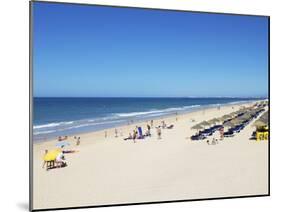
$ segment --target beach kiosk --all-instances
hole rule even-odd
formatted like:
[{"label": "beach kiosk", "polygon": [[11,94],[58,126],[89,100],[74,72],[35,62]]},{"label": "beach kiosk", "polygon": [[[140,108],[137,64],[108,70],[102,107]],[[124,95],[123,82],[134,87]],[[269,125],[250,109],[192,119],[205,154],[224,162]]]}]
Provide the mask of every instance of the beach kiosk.
[{"label": "beach kiosk", "polygon": [[257,129],[256,134],[256,140],[259,141],[264,140],[268,140],[268,136],[269,132],[268,133],[268,128],[267,126],[262,128]]},{"label": "beach kiosk", "polygon": [[269,132],[268,128],[267,123],[260,120],[259,120],[255,122],[254,125],[256,128],[256,141],[258,142],[264,140],[268,140],[269,136]]}]

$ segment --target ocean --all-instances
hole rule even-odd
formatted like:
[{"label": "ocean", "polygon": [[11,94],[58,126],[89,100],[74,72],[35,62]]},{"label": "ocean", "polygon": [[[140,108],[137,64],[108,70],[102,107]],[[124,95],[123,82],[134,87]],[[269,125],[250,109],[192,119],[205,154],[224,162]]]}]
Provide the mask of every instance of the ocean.
[{"label": "ocean", "polygon": [[37,142],[47,140],[58,136],[67,135],[73,135],[79,133],[101,130],[106,128],[115,127],[126,124],[132,121],[137,122],[137,121],[148,120],[171,115],[185,113],[207,107],[214,107],[227,104],[234,104],[242,102],[247,102],[260,99],[254,98],[59,98],[35,97],[33,103],[33,141]]}]

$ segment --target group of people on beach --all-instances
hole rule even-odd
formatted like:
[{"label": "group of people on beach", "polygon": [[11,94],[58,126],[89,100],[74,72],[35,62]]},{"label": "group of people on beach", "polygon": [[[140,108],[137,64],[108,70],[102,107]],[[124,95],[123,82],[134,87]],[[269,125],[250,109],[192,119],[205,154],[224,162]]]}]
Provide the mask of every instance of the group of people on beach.
[{"label": "group of people on beach", "polygon": [[214,138],[213,138],[211,143],[210,140],[208,140],[205,142],[209,145],[214,145],[218,144],[218,139]]},{"label": "group of people on beach", "polygon": [[[144,134],[141,126],[137,126],[136,125],[131,134],[130,132],[128,136],[122,140],[132,140],[135,144],[137,139],[144,139],[147,137],[151,137],[152,135],[151,131],[154,127],[156,130],[157,138],[162,140],[162,130],[165,129],[171,129],[175,126],[172,124],[168,126],[164,120],[157,126],[154,126],[154,120],[151,120],[150,122],[146,124],[146,129]],[[66,141],[69,140],[69,136],[65,135],[66,136],[59,136],[57,140],[58,140],[57,147],[58,145],[61,149],[57,152],[55,157],[50,160],[45,160],[45,159],[42,167],[44,168],[47,164],[47,170],[54,168],[60,168],[65,167],[67,166],[67,162],[65,156],[65,154],[69,153],[73,153],[77,151],[73,150],[65,150],[65,146],[69,145],[70,144]],[[75,143],[76,146],[80,146],[81,140],[80,136],[73,136]],[[121,129],[119,132],[117,128],[115,128],[114,133],[115,137],[121,136],[122,137],[123,135]],[[44,158],[45,158],[48,154],[53,154],[53,151],[50,151],[46,149],[45,151]],[[108,135],[107,131],[106,130],[104,135],[106,139]]]},{"label": "group of people on beach", "polygon": [[[58,153],[54,160],[44,160],[43,163],[42,168],[45,168],[46,165],[47,167],[46,171],[47,170],[54,168],[59,168],[66,167],[67,165],[66,158],[65,160],[65,155],[63,155],[67,152],[62,151]],[[45,157],[48,153],[49,155],[49,150],[45,150]]]},{"label": "group of people on beach", "polygon": [[[143,135],[142,127],[138,126],[136,126],[132,133],[129,133],[128,137],[124,138],[124,140],[133,140],[135,144],[137,138],[138,139],[144,139],[146,137],[152,137],[151,130],[153,127],[153,120],[152,120],[149,122],[151,123],[146,125],[146,131]],[[165,121],[161,121],[161,125],[155,127],[158,139],[162,139],[162,129],[171,129],[175,126],[172,124],[168,126],[167,125]],[[116,129],[115,132],[116,134]]]},{"label": "group of people on beach", "polygon": [[151,125],[147,124],[147,129],[145,133],[146,134],[143,134],[142,129],[142,127],[138,126],[136,126],[132,133],[129,133],[129,136],[123,139],[124,140],[134,140],[132,141],[136,142],[136,139],[144,139],[146,137],[150,137],[151,135]]},{"label": "group of people on beach", "polygon": [[[47,170],[55,168],[60,168],[65,167],[67,166],[67,162],[65,156],[65,154],[79,152],[76,150],[66,150],[65,147],[69,145],[70,145],[66,140],[70,138],[67,136],[59,136],[58,139],[58,141],[56,145],[59,148],[49,151],[50,150],[46,149],[44,155],[44,159],[42,168],[46,168],[44,167],[47,166],[46,169]],[[78,146],[80,145],[80,137],[74,136],[75,145]]]}]

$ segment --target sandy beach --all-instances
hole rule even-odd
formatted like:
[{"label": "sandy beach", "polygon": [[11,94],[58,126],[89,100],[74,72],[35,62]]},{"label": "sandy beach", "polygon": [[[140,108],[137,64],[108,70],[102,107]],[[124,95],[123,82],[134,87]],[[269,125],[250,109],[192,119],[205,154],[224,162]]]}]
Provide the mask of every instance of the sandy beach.
[{"label": "sandy beach", "polygon": [[[151,131],[152,136],[141,140],[136,140],[136,144],[131,140],[123,141],[137,125],[146,129],[146,122],[118,127],[118,137],[115,137],[114,128],[106,130],[108,135],[105,139],[105,130],[77,135],[81,137],[81,144],[77,147],[73,135],[67,140],[72,144],[64,148],[68,150],[77,150],[77,152],[65,155],[68,166],[63,168],[58,168],[47,171],[42,167],[44,151],[56,148],[57,140],[53,140],[34,144],[33,153],[33,177],[34,181],[33,188],[33,209],[87,206],[175,200],[254,195],[268,194],[268,141],[257,142],[249,139],[255,128],[249,124],[241,132],[230,138],[225,138],[216,145],[207,145],[206,141],[191,141],[190,136],[195,134],[196,130],[191,130],[192,126],[201,121],[219,117],[237,110],[242,106],[248,106],[254,103],[237,105],[229,105],[219,108],[211,108],[192,112],[185,114],[154,120],[154,125]],[[155,127],[163,120],[168,124],[174,124],[174,129],[162,129],[162,139],[158,139]]]}]

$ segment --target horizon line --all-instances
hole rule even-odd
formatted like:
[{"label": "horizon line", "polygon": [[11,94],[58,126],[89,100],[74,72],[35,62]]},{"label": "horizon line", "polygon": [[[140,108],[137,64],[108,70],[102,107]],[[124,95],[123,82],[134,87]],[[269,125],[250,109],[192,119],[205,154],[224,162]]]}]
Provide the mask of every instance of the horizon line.
[{"label": "horizon line", "polygon": [[243,98],[241,99],[246,98],[268,98],[268,96],[33,96],[33,98]]}]

